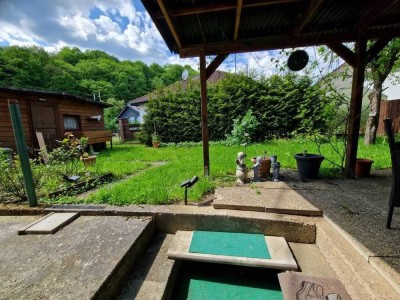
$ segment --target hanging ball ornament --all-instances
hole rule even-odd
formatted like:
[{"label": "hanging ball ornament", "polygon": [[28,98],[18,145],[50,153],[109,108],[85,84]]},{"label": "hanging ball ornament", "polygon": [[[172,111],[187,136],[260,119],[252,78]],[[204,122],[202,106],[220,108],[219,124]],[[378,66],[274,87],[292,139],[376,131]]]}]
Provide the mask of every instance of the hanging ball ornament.
[{"label": "hanging ball ornament", "polygon": [[290,54],[287,64],[290,70],[295,71],[299,71],[303,69],[307,64],[309,60],[309,57],[306,51],[302,50],[297,50]]}]

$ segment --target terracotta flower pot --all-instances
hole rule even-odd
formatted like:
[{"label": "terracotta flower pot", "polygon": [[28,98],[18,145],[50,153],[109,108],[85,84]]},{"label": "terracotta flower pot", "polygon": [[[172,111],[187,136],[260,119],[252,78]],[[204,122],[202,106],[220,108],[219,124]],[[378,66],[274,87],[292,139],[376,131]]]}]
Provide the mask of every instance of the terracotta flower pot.
[{"label": "terracotta flower pot", "polygon": [[85,166],[85,167],[95,164],[97,156],[93,155],[91,156],[85,157],[81,157],[80,159],[83,163]]},{"label": "terracotta flower pot", "polygon": [[374,161],[369,159],[359,158],[357,158],[356,161],[355,172],[355,176],[358,177],[369,177],[372,164]]},{"label": "terracotta flower pot", "polygon": [[314,179],[318,178],[320,166],[323,160],[324,160],[324,156],[316,154],[307,154],[305,155],[301,153],[299,153],[294,155],[295,159],[296,159],[297,165],[298,173],[301,178],[308,179]]},{"label": "terracotta flower pot", "polygon": [[152,141],[153,148],[159,148],[160,146],[160,141]]}]

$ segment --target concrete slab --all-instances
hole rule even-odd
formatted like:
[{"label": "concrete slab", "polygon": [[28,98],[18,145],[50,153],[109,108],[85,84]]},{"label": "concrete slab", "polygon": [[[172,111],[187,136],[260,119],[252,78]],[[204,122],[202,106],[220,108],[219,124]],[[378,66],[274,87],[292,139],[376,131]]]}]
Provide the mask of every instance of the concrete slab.
[{"label": "concrete slab", "polygon": [[53,234],[61,228],[67,225],[80,216],[78,213],[51,213],[33,222],[27,226],[22,229],[18,230],[18,235],[29,234]]},{"label": "concrete slab", "polygon": [[176,270],[176,264],[174,260],[168,259],[167,254],[168,249],[175,235],[169,234],[157,233],[149,244],[148,248],[136,266],[129,271],[129,278],[124,284],[123,288],[117,297],[118,300],[143,299],[152,299],[156,300],[169,298],[165,295],[169,292],[167,288],[170,283],[171,277],[175,276]]},{"label": "concrete slab", "polygon": [[168,251],[168,258],[179,260],[188,260],[205,262],[237,265],[255,267],[259,267],[275,269],[290,270],[297,270],[298,267],[286,242],[283,237],[278,237],[266,236],[265,239],[272,259],[265,259],[241,257],[195,253],[190,253],[189,249],[193,233],[192,231],[177,231]]},{"label": "concrete slab", "polygon": [[[281,188],[253,188],[249,186],[240,186],[242,187],[222,188],[218,188],[215,192],[215,199],[213,204],[213,208],[220,209],[249,210],[254,211],[261,211],[273,213],[288,214],[310,216],[322,216],[322,211],[312,204],[299,194],[297,190],[292,189],[288,186]],[[257,187],[262,185],[267,186],[268,182],[263,183],[258,183]],[[280,182],[275,183],[282,187],[286,183]]]},{"label": "concrete slab", "polygon": [[[116,267],[135,247],[151,227],[151,218],[101,217],[88,217],[82,216],[69,225],[53,235],[17,235],[16,230],[40,218],[36,217],[13,216],[15,217],[0,217],[0,298],[5,299],[90,299],[98,293],[110,278],[119,278],[118,271]],[[112,287],[106,286],[111,291]]]},{"label": "concrete slab", "polygon": [[338,278],[335,272],[325,258],[321,252],[317,245],[313,244],[289,243],[290,248],[292,251],[293,255],[296,260],[300,270],[305,275],[318,277],[325,278],[337,279]]}]

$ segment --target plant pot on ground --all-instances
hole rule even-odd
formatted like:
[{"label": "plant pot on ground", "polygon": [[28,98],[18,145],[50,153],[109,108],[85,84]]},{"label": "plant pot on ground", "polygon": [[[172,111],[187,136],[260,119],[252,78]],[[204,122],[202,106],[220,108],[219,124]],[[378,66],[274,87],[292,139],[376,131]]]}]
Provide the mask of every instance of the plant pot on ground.
[{"label": "plant pot on ground", "polygon": [[356,161],[355,172],[355,176],[358,177],[369,177],[372,164],[374,161],[369,159],[361,158],[357,158]]},{"label": "plant pot on ground", "polygon": [[96,160],[97,156],[95,155],[92,155],[88,156],[81,156],[80,160],[82,161],[85,167],[92,165],[96,163]]},{"label": "plant pot on ground", "polygon": [[296,159],[298,172],[299,176],[303,179],[314,179],[318,178],[320,166],[323,160],[325,159],[324,156],[317,154],[309,154],[299,153],[294,155],[295,159]]}]

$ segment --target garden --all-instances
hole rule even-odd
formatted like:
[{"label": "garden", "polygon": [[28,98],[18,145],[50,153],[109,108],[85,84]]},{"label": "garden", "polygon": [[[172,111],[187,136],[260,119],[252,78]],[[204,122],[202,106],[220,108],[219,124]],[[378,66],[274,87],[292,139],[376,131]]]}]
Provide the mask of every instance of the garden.
[{"label": "garden", "polygon": [[[237,152],[244,151],[247,155],[246,163],[251,166],[250,160],[251,156],[276,154],[282,166],[282,173],[286,168],[296,169],[294,153],[302,153],[305,149],[310,153],[318,153],[318,146],[315,142],[302,138],[291,139],[272,139],[263,143],[251,143],[247,145],[231,145],[224,142],[210,142],[210,154],[211,176],[207,178],[203,177],[203,167],[202,148],[200,143],[194,143],[164,144],[158,149],[137,144],[116,144],[114,148],[103,151],[98,154],[95,164],[85,166],[80,159],[82,153],[74,153],[75,160],[54,158],[61,149],[50,155],[50,163],[45,165],[32,160],[32,170],[39,201],[43,203],[101,203],[113,205],[146,204],[165,204],[176,203],[183,200],[183,190],[180,186],[181,182],[196,175],[200,177],[199,182],[191,188],[188,198],[190,202],[197,202],[220,186],[232,186],[236,183],[235,172],[236,168],[235,159]],[[25,201],[22,175],[19,170],[18,159],[11,165],[6,155],[2,155],[1,166],[4,171],[0,173],[0,185],[1,201],[6,202],[13,200]],[[361,139],[359,145],[359,157],[367,157],[374,160],[373,169],[390,168],[390,156],[386,138],[379,138],[376,144],[372,146],[364,146]],[[326,159],[321,166],[321,177],[332,178],[341,176],[341,170]],[[321,144],[321,151],[326,156],[339,163],[339,158],[329,143]],[[69,182],[62,177],[68,171],[80,176],[77,182]],[[77,196],[87,190],[93,190],[84,197]],[[69,144],[77,141],[67,137]],[[76,152],[77,145],[71,146]],[[102,180],[107,173],[111,175]],[[79,187],[76,187],[79,183],[85,183]]]}]

